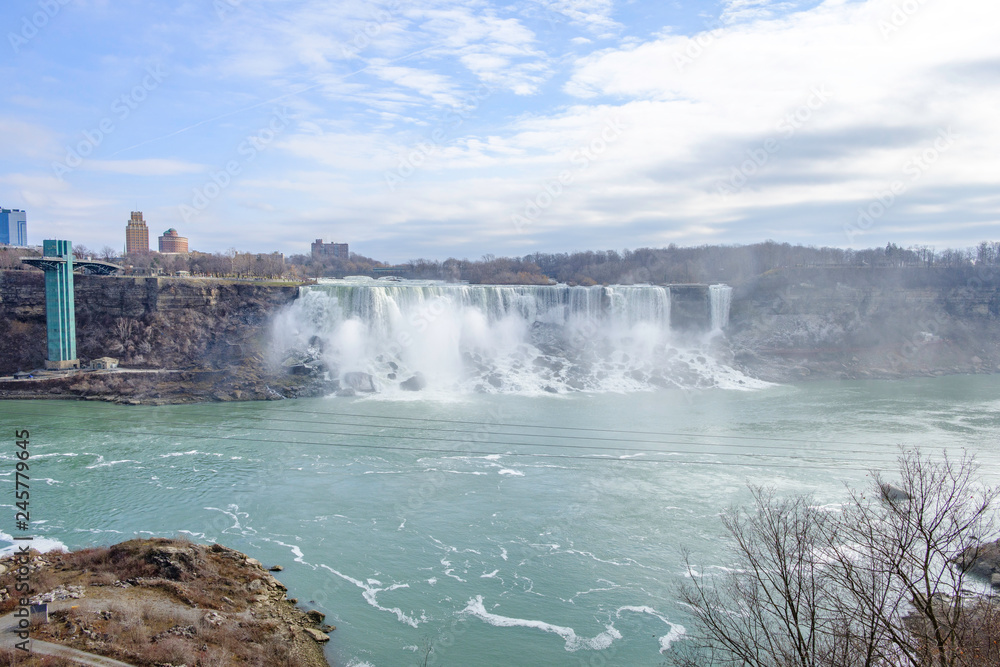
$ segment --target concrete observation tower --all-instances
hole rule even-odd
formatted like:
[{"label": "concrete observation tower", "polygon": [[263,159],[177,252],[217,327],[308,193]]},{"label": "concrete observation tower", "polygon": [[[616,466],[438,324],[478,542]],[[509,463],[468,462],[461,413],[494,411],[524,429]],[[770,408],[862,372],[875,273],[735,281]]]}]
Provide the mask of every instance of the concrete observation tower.
[{"label": "concrete observation tower", "polygon": [[48,357],[44,367],[55,370],[79,368],[76,347],[76,332],[74,286],[74,270],[81,270],[100,275],[110,275],[122,268],[107,262],[92,260],[74,260],[71,241],[62,240],[44,240],[43,245],[43,256],[39,258],[22,258],[22,262],[43,270],[45,274],[45,281]]}]

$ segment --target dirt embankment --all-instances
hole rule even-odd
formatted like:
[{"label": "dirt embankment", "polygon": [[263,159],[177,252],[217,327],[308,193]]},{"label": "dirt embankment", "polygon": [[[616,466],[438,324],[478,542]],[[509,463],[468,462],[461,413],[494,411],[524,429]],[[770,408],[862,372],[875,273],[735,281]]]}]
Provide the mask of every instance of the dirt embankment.
[{"label": "dirt embankment", "polygon": [[[47,602],[50,609],[50,623],[31,627],[31,638],[117,659],[139,667],[159,667],[163,665],[243,665],[305,667],[328,667],[322,648],[333,628],[323,625],[323,615],[316,611],[302,612],[286,594],[287,589],[255,560],[221,545],[203,546],[184,541],[157,538],[74,552],[31,553],[27,565],[33,602]],[[16,576],[23,566],[13,556],[0,560],[0,616],[17,609]],[[1,664],[31,664],[22,650],[0,651]]]}]

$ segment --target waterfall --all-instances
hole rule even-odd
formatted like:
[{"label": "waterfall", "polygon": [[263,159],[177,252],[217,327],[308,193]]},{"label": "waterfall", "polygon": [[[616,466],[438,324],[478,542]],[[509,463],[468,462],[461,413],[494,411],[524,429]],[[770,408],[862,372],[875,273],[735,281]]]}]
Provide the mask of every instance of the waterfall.
[{"label": "waterfall", "polygon": [[720,330],[724,329],[728,326],[732,295],[732,287],[722,284],[716,284],[709,287],[711,310],[711,326],[713,330]]},{"label": "waterfall", "polygon": [[[666,387],[717,386],[734,378],[732,369],[723,371],[690,335],[681,347],[680,336],[671,331],[671,299],[668,287],[644,285],[622,286],[507,286],[447,284],[434,281],[389,281],[355,278],[325,281],[301,289],[300,298],[276,318],[273,329],[275,354],[284,358],[321,360],[334,379],[358,372],[370,375],[382,392],[389,394],[420,385],[423,396],[436,390],[448,392],[562,393],[569,391],[632,391]],[[716,294],[711,292],[714,324]]]}]

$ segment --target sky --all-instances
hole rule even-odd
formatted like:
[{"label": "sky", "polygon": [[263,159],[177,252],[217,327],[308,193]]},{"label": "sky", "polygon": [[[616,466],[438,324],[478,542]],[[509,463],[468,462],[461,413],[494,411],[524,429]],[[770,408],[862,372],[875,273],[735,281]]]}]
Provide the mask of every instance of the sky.
[{"label": "sky", "polygon": [[1000,8],[996,0],[723,0],[715,2],[624,0],[176,0],[6,0],[0,9],[4,38],[0,46],[0,207],[26,209],[30,242],[62,237],[95,249],[122,246],[130,210],[143,211],[152,239],[173,226],[198,250],[304,253],[313,239],[350,243],[352,251],[389,262],[599,249],[750,243],[766,240],[843,247],[903,246],[962,247],[1000,238]]}]

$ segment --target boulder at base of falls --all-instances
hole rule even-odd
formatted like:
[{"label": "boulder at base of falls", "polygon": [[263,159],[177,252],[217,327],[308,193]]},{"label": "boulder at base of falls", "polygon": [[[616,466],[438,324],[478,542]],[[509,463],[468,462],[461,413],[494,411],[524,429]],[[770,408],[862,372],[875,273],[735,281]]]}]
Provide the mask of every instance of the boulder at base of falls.
[{"label": "boulder at base of falls", "polygon": [[400,389],[407,391],[417,391],[421,390],[427,386],[427,382],[425,377],[422,373],[418,372],[415,375],[400,383]]},{"label": "boulder at base of falls", "polygon": [[986,543],[971,547],[967,549],[954,559],[955,563],[963,570],[972,574],[989,579],[993,582],[993,576],[1000,573],[1000,539],[996,542]]},{"label": "boulder at base of falls", "polygon": [[910,500],[911,496],[904,490],[891,484],[885,483],[880,484],[880,491],[883,499],[892,502],[898,502]]},{"label": "boulder at base of falls", "polygon": [[371,393],[376,391],[374,379],[370,374],[363,372],[349,372],[344,374],[342,382],[343,386],[351,388],[359,392]]}]

